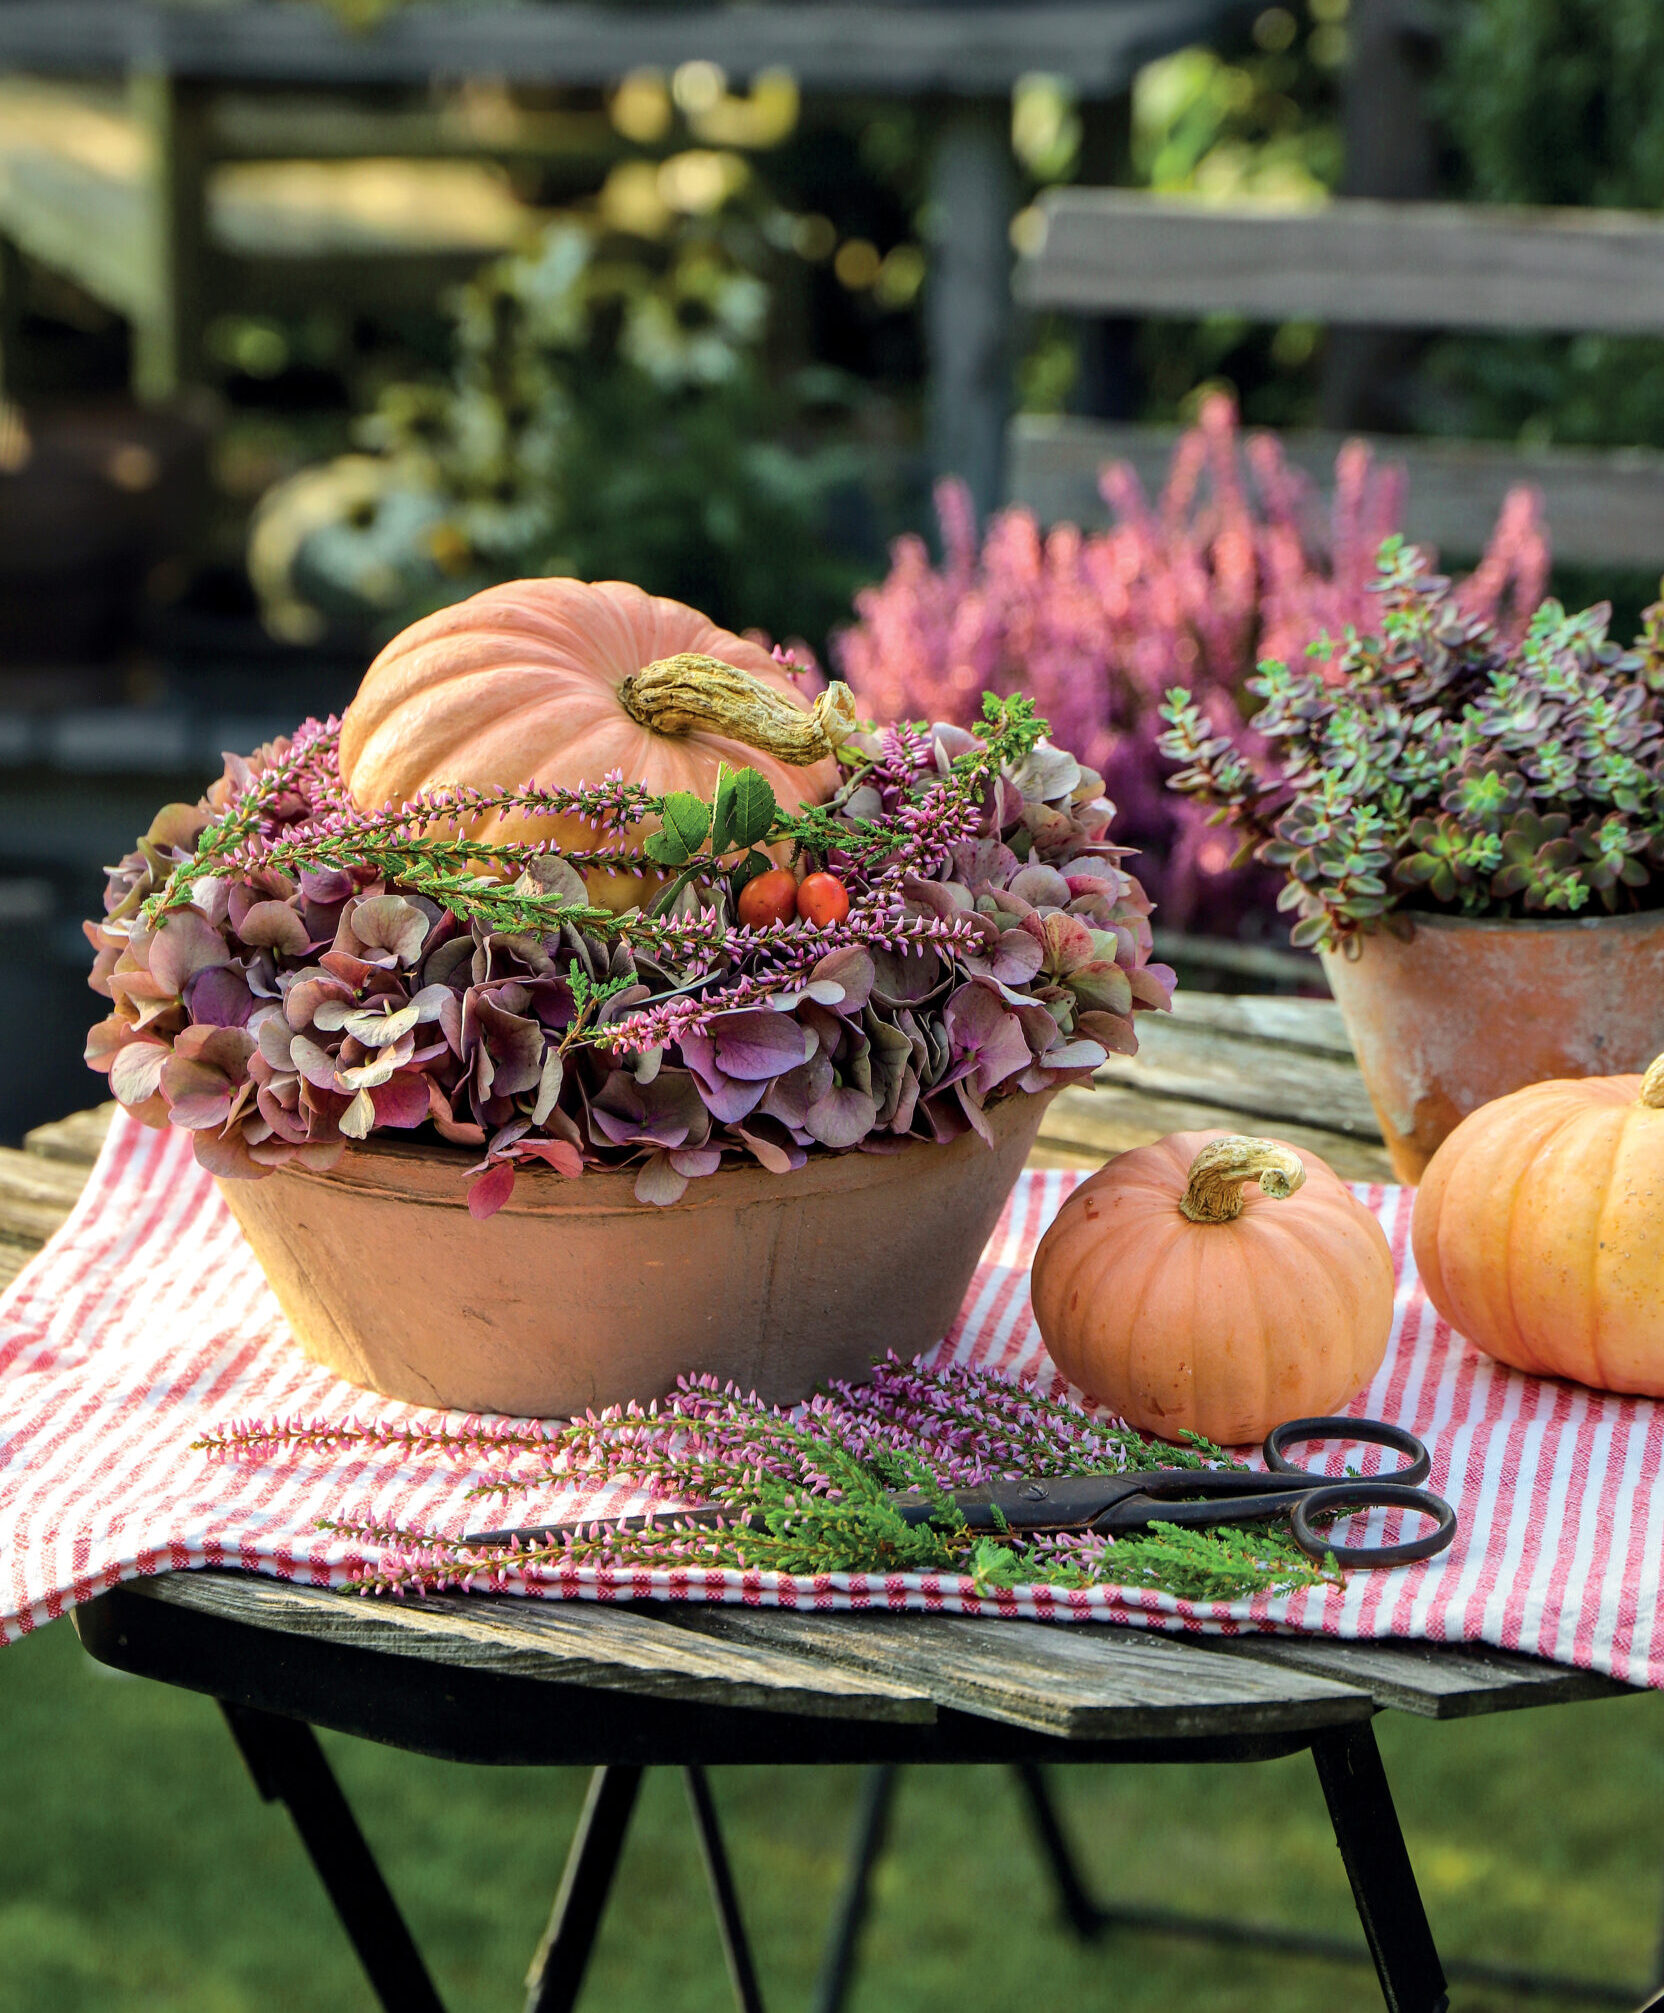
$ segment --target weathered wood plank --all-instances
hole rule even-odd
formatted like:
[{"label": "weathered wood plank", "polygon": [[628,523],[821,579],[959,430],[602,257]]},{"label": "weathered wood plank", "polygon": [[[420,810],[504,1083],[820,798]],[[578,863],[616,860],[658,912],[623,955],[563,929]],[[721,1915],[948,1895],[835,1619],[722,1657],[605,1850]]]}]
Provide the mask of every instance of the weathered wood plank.
[{"label": "weathered wood plank", "polygon": [[1330,1638],[1245,1635],[1230,1639],[1197,1638],[1198,1642],[1285,1669],[1306,1671],[1367,1690],[1378,1705],[1436,1719],[1469,1717],[1528,1706],[1625,1695],[1640,1695],[1640,1690],[1601,1675],[1480,1644],[1441,1644],[1405,1641],[1341,1641]]},{"label": "weathered wood plank", "polygon": [[1206,1654],[1175,1638],[1137,1629],[936,1616],[806,1615],[786,1611],[692,1606],[669,1611],[675,1627],[731,1646],[769,1645],[916,1686],[944,1707],[1070,1739],[1134,1739],[1271,1732],[1358,1720],[1375,1710],[1366,1691],[1326,1677]]},{"label": "weathered wood plank", "polygon": [[[1355,1068],[1353,1051],[1340,1008],[1333,1000],[1261,995],[1241,995],[1181,991],[1174,997],[1170,1022],[1277,1047],[1326,1055]],[[1140,1017],[1140,1027],[1149,1025],[1148,1017]]]},{"label": "weathered wood plank", "polygon": [[426,84],[431,77],[504,76],[528,83],[607,84],[646,64],[667,70],[702,58],[741,78],[769,68],[789,68],[805,91],[868,91],[890,96],[936,91],[972,96],[1003,93],[1031,69],[1071,78],[1085,97],[1107,97],[1124,88],[1141,62],[1205,35],[1226,9],[1220,0],[1042,0],[1035,5],[901,7],[839,4],[685,7],[516,6],[401,6],[368,30],[354,30],[314,7],[185,7],[141,4],[141,0],[12,0],[0,9],[0,63],[76,76],[146,60],[168,70],[245,82]]},{"label": "weathered wood plank", "polygon": [[1187,1019],[1150,1013],[1139,1018],[1139,1055],[1113,1058],[1096,1073],[1098,1082],[1135,1083],[1146,1093],[1196,1100],[1246,1114],[1306,1125],[1372,1142],[1381,1140],[1380,1128],[1354,1063],[1336,1057],[1238,1037]]},{"label": "weathered wood plank", "polygon": [[0,1237],[0,1292],[9,1287],[39,1247],[20,1244]]},{"label": "weathered wood plank", "polygon": [[[1152,1094],[1134,1078],[1128,1082],[1064,1089],[1049,1106],[1030,1166],[1098,1166],[1109,1155],[1147,1144],[1172,1132],[1217,1129],[1244,1130],[1244,1114],[1220,1103]],[[1394,1179],[1385,1147],[1336,1132],[1291,1123],[1268,1113],[1259,1128],[1294,1146],[1316,1153],[1347,1181],[1388,1182]]]},{"label": "weathered wood plank", "polygon": [[[1382,459],[1401,464],[1408,477],[1404,529],[1411,540],[1432,545],[1446,557],[1475,557],[1511,488],[1529,484],[1541,493],[1558,555],[1570,561],[1657,569],[1664,564],[1664,454],[1654,449],[1517,448],[1492,442],[1430,440],[1373,435],[1369,444]],[[1007,430],[1007,492],[1046,524],[1067,521],[1094,528],[1108,524],[1110,512],[1097,487],[1100,469],[1110,461],[1129,461],[1152,497],[1161,493],[1178,429],[1044,416],[1019,416]],[[1286,456],[1326,494],[1333,485],[1335,457],[1347,435],[1289,430],[1278,435]]]},{"label": "weathered wood plank", "polygon": [[1307,318],[1330,323],[1433,328],[1530,328],[1573,331],[1654,332],[1664,327],[1664,223],[1651,213],[1341,199],[1307,210],[1217,204],[1120,190],[1064,188],[1042,197],[1043,239],[1018,267],[1018,296],[1032,305],[1095,312],[1195,314],[1226,310],[1273,321]]},{"label": "weathered wood plank", "polygon": [[[1188,965],[1238,978],[1313,989],[1319,997],[1326,988],[1321,964],[1314,954],[1266,944],[1165,930],[1158,922],[1153,932],[1156,960],[1183,967]],[[1100,510],[1099,516],[1107,519],[1107,510]],[[1028,501],[1019,491],[1017,501]]]},{"label": "weathered wood plank", "polygon": [[86,1168],[45,1159],[13,1148],[0,1148],[0,1239],[31,1248],[45,1242],[69,1212],[85,1184]]},{"label": "weathered wood plank", "polygon": [[784,1646],[758,1642],[720,1645],[667,1625],[658,1611],[508,1596],[452,1595],[420,1600],[379,1599],[302,1586],[252,1574],[193,1571],[133,1582],[133,1590],[181,1607],[285,1634],[326,1637],[334,1642],[451,1665],[668,1699],[809,1715],[923,1724],[934,1719],[934,1707],[923,1689],[889,1672],[850,1669]]},{"label": "weathered wood plank", "polygon": [[87,1169],[95,1162],[118,1106],[113,1100],[36,1127],[24,1135],[24,1151],[39,1157]]}]

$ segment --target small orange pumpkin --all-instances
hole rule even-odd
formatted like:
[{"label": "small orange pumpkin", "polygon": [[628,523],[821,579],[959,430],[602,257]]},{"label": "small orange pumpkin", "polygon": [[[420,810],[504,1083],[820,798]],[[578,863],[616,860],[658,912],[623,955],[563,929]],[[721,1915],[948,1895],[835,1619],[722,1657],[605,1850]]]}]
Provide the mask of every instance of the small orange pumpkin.
[{"label": "small orange pumpkin", "polygon": [[[496,586],[420,620],[391,641],[370,666],[343,720],[339,751],[342,777],[360,807],[379,808],[440,785],[492,786],[598,784],[614,769],[658,795],[684,789],[709,798],[720,763],[760,770],[786,811],[829,798],[840,774],[831,752],[847,706],[847,689],[836,685],[810,708],[768,651],[711,623],[693,608],[623,583],[547,578]],[[578,850],[603,844],[581,820],[507,816],[475,820],[475,837],[553,838]],[[592,899],[619,910],[650,897],[657,880],[598,871],[586,876]]]},{"label": "small orange pumpkin", "polygon": [[1286,1419],[1332,1412],[1366,1385],[1383,1360],[1391,1323],[1395,1282],[1390,1251],[1379,1224],[1321,1158],[1276,1141],[1210,1132],[1180,1133],[1120,1155],[1073,1192],[1039,1244],[1030,1279],[1034,1311],[1048,1351],[1065,1375],[1141,1430],[1170,1438],[1187,1429],[1226,1445],[1257,1441]]},{"label": "small orange pumpkin", "polygon": [[1519,1369],[1624,1393],[1664,1397],[1664,1056],[1644,1074],[1544,1081],[1496,1099],[1467,1116],[1437,1149],[1416,1195],[1412,1232],[1415,1259],[1431,1302],[1456,1330],[1497,1359]]}]

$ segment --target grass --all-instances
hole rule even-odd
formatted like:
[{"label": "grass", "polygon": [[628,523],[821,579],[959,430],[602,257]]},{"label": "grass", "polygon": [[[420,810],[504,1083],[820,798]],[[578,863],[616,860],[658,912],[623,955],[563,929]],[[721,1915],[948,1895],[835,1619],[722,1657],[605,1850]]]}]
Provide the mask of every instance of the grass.
[{"label": "grass", "polygon": [[[62,1623],[0,1653],[0,2013],[359,2013],[370,1997],[281,1809],[260,1803],[210,1702],[94,1667]],[[1637,1982],[1646,1976],[1664,1889],[1664,1698],[1650,1695],[1437,1726],[1389,1714],[1376,1725],[1441,1950]],[[1084,1948],[1060,1929],[1008,1774],[980,1767],[905,1777],[850,2013],[975,2013],[1047,2000],[1143,2013],[1345,2012],[1381,2004],[1370,1972],[1122,1932]],[[332,1736],[327,1748],[454,2013],[519,2007],[524,1969],[548,1908],[585,1786],[581,1772],[459,1768]],[[1299,1758],[1269,1765],[1057,1770],[1054,1783],[1099,1894],[1356,1933],[1346,1885],[1310,1764]],[[770,2008],[806,2005],[853,1815],[856,1777],[847,1771],[730,1769],[712,1776]],[[731,2006],[679,1780],[650,1775],[584,2000],[599,2013],[714,2013]],[[1458,1985],[1455,2013],[1512,2013],[1506,1995]]]}]

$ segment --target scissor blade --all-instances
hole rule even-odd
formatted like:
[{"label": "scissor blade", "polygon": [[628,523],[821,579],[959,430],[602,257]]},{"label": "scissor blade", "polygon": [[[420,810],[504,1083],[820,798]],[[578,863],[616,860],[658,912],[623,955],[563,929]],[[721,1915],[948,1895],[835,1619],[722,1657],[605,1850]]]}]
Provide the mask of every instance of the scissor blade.
[{"label": "scissor blade", "polygon": [[[983,1488],[952,1491],[948,1497],[970,1530],[1027,1532],[1086,1529],[1127,1495],[1137,1493],[1149,1477],[1121,1472],[1009,1481]],[[904,1491],[891,1498],[909,1523],[928,1522],[936,1513],[939,1500]]]}]

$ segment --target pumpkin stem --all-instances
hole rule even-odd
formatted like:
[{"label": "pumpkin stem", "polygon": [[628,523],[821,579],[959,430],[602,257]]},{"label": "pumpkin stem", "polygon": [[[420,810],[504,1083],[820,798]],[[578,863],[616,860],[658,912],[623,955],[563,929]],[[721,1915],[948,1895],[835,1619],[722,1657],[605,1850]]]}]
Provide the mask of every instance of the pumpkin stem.
[{"label": "pumpkin stem", "polygon": [[618,688],[619,703],[636,723],[670,737],[704,729],[735,740],[794,766],[807,766],[830,757],[856,726],[854,700],[847,685],[834,683],[818,696],[808,714],[745,671],[698,653],[682,653],[647,665]]},{"label": "pumpkin stem", "polygon": [[1643,1106],[1654,1109],[1664,1109],[1664,1055],[1660,1055],[1652,1063],[1643,1075],[1638,1101]]},{"label": "pumpkin stem", "polygon": [[1234,1219],[1242,1212],[1244,1184],[1257,1180],[1263,1193],[1277,1200],[1287,1199],[1307,1180],[1305,1166],[1294,1150],[1267,1139],[1233,1134],[1210,1143],[1199,1152],[1191,1164],[1188,1185],[1178,1205],[1186,1218],[1195,1223],[1224,1223]]}]

